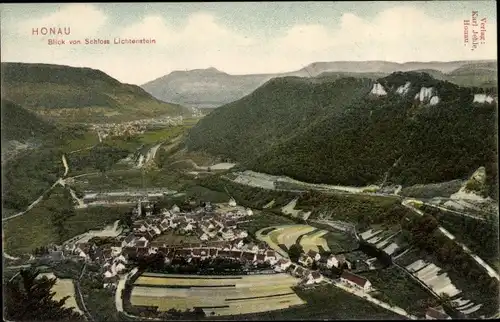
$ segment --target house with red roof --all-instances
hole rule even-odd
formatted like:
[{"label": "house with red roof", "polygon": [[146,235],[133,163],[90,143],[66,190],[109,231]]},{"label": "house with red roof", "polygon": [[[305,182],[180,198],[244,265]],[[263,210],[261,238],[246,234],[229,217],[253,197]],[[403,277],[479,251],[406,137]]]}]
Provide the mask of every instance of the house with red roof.
[{"label": "house with red roof", "polygon": [[350,272],[344,270],[342,273],[340,278],[342,282],[343,282],[354,287],[367,291],[371,290],[371,286],[372,286],[370,281],[363,277]]},{"label": "house with red roof", "polygon": [[286,271],[286,269],[290,267],[292,264],[292,263],[289,259],[285,258],[281,258],[277,263],[275,267],[275,271],[280,272]]},{"label": "house with red roof", "polygon": [[252,264],[255,260],[255,258],[256,254],[251,252],[242,252],[242,259],[247,260],[245,261],[252,262]]},{"label": "house with red roof", "polygon": [[264,263],[265,261],[265,254],[257,254],[256,257],[256,262],[259,263]]}]

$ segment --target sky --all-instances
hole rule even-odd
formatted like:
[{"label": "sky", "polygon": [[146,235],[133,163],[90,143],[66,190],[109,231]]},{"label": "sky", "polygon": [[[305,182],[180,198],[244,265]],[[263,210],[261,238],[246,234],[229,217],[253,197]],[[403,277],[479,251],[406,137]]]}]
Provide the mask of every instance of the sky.
[{"label": "sky", "polygon": [[[311,63],[321,61],[344,61],[381,60],[397,62],[418,61],[441,61],[487,59],[496,59],[496,1],[399,1],[333,2],[320,2],[170,3],[142,3],[18,4],[1,4],[1,62],[47,63],[99,69],[122,82],[140,85],[174,71],[214,67],[230,74],[278,73],[298,70]],[[486,18],[484,43],[471,50],[471,29],[480,31],[480,27],[468,27],[469,43],[464,44],[464,19],[471,19],[472,11],[477,11],[479,20]],[[33,35],[33,28],[68,27],[71,35]],[[155,39],[156,44],[114,44],[114,38],[127,39]],[[85,39],[109,40],[109,45],[85,44]],[[65,39],[65,45],[48,45],[48,39]],[[80,40],[82,44],[70,44],[69,40]]]}]

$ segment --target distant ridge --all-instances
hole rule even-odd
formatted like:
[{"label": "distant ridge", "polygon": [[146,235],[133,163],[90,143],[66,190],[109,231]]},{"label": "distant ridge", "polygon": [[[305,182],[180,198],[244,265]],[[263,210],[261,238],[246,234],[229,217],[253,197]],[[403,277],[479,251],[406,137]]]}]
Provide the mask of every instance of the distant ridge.
[{"label": "distant ridge", "polygon": [[[236,75],[229,74],[214,67],[184,71],[174,71],[140,86],[156,98],[167,101],[177,103],[182,105],[202,108],[206,107],[213,108],[235,101],[249,94],[254,90],[272,78],[288,76],[307,77],[323,77],[328,76],[336,78],[345,76],[358,77],[382,77],[397,71],[407,71],[418,70],[427,71],[437,78],[450,81],[463,86],[493,86],[496,82],[496,61],[490,60],[438,62],[439,61],[423,62],[411,62],[401,63],[376,60],[372,61],[349,61],[315,62],[297,70],[283,73]],[[465,69],[464,73],[456,76],[452,72],[459,69]]]}]

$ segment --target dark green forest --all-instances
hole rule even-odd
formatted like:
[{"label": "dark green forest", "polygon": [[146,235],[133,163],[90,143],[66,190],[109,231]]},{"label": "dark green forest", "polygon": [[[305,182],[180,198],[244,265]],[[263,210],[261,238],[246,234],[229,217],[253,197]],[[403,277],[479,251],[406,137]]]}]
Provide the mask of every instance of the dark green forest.
[{"label": "dark green forest", "polygon": [[33,138],[37,138],[52,133],[56,130],[56,126],[42,119],[32,112],[29,111],[15,103],[2,98],[1,103],[1,132],[2,142],[10,140],[24,141]]},{"label": "dark green forest", "polygon": [[[405,186],[421,183],[443,182],[459,178],[467,178],[480,166],[486,166],[490,196],[495,196],[497,171],[496,114],[496,104],[482,104],[472,103],[474,93],[496,93],[496,89],[466,88],[444,81],[436,80],[426,73],[408,72],[398,72],[378,80],[389,94],[380,98],[369,94],[373,80],[346,78],[335,80],[312,81],[299,78],[283,78],[273,79],[247,97],[219,108],[203,119],[190,131],[187,143],[189,150],[204,151],[241,162],[248,168],[266,173],[284,175],[308,182],[363,186],[375,183],[382,184],[385,174],[389,171],[387,183],[401,184]],[[414,99],[422,87],[434,87],[440,100],[438,104],[432,106]],[[396,94],[396,89],[407,82],[411,83],[409,92],[404,95]]]}]

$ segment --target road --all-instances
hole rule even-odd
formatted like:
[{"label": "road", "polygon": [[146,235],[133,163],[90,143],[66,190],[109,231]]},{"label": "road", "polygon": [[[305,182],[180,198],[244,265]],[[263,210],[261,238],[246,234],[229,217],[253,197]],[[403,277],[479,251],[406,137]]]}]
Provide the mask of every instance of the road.
[{"label": "road", "polygon": [[75,290],[78,297],[83,306],[82,308],[84,313],[85,313],[86,318],[91,321],[95,321],[94,320],[92,316],[88,310],[85,304],[85,302],[82,294],[81,293],[80,285],[79,283],[83,275],[86,268],[86,262],[82,268],[82,271],[80,275],[78,280],[75,281]]},{"label": "road", "polygon": [[[52,186],[45,191],[34,201],[24,210],[10,217],[2,218],[2,223],[12,219],[23,215],[29,211],[39,203],[43,200],[44,195],[51,191],[56,185],[60,185],[65,186],[66,182],[66,179],[71,179],[88,175],[95,174],[95,173],[84,174],[69,178],[64,179],[69,172],[69,166],[66,159],[64,153],[61,158],[63,165],[65,170],[63,176],[56,181]],[[71,194],[80,206],[84,205],[82,200],[77,197],[74,191],[70,188]]]},{"label": "road", "polygon": [[45,191],[23,211],[16,214],[12,216],[4,218],[2,218],[2,222],[5,222],[12,219],[23,215],[26,213],[43,200],[43,196],[53,189],[59,182],[60,179],[58,179],[50,188]]},{"label": "road", "polygon": [[145,159],[144,164],[144,166],[146,166],[150,165],[152,161],[154,161],[156,154],[158,150],[163,143],[159,143],[151,148],[148,152]]},{"label": "road", "polygon": [[[438,229],[446,236],[451,240],[452,240],[463,249],[465,253],[469,254],[476,262],[486,270],[489,276],[494,278],[500,281],[500,276],[497,271],[490,266],[476,254],[473,253],[467,246],[462,243],[458,242],[453,234],[452,234],[443,227],[438,225]],[[414,207],[412,203],[420,201],[413,199],[406,199],[402,201],[402,205],[408,208],[421,216],[425,214],[420,210]]]},{"label": "road", "polygon": [[115,293],[115,303],[116,309],[119,313],[123,314],[128,317],[133,319],[137,319],[139,318],[143,320],[160,321],[161,321],[161,319],[151,318],[143,318],[128,314],[128,313],[124,311],[123,304],[123,300],[122,295],[128,279],[138,272],[138,268],[135,268],[125,275],[120,276],[120,277]]},{"label": "road", "polygon": [[456,214],[478,220],[483,221],[485,221],[485,218],[479,216],[475,216],[470,214],[454,210],[444,207],[441,206],[428,203],[423,203],[427,206],[435,208],[451,213]]},{"label": "road", "polygon": [[346,285],[341,282],[339,282],[329,279],[325,279],[331,284],[344,290],[345,291],[362,298],[379,306],[391,311],[395,313],[406,317],[412,320],[418,320],[418,317],[410,314],[401,308],[396,306],[392,306],[373,297],[364,291]]}]

